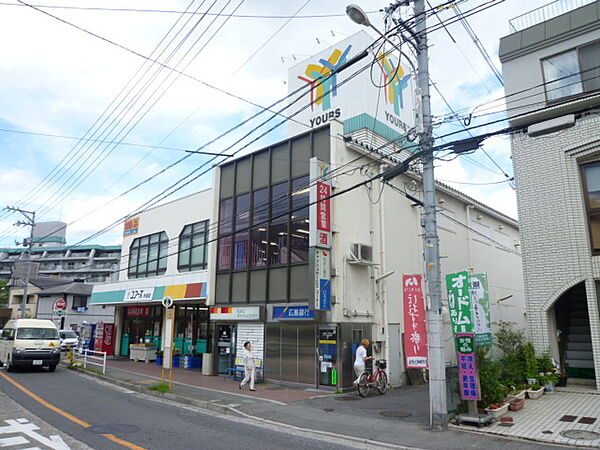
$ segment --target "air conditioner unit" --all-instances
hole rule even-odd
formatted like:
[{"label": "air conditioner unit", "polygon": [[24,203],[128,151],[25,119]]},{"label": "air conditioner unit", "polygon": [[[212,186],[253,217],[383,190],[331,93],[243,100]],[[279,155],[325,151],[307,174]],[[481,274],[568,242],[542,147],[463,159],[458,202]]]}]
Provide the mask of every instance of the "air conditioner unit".
[{"label": "air conditioner unit", "polygon": [[369,265],[373,264],[373,252],[371,246],[359,243],[351,243],[351,251],[349,263],[354,264],[358,264]]}]

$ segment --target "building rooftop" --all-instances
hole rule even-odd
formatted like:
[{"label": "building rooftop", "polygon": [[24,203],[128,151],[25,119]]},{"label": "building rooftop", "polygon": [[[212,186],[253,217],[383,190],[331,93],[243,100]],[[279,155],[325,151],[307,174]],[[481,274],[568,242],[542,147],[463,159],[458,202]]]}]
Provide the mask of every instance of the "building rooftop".
[{"label": "building rooftop", "polygon": [[534,9],[509,20],[510,33],[517,32],[541,23],[561,15],[578,8],[595,2],[597,0],[555,0],[555,1]]},{"label": "building rooftop", "polygon": [[62,284],[44,289],[37,293],[39,295],[67,294],[80,295],[91,295],[93,287],[92,285],[87,283],[81,282],[72,281],[65,284],[64,280],[60,280],[64,282]]},{"label": "building rooftop", "polygon": [[[120,251],[122,246],[118,245],[105,246],[103,245],[92,245],[70,246],[66,246],[40,247],[35,247],[31,249],[33,253],[53,252],[62,251],[73,250],[77,251],[84,250],[91,250],[93,249],[103,251]],[[21,253],[27,250],[26,248],[0,248],[0,252],[11,253]]]}]

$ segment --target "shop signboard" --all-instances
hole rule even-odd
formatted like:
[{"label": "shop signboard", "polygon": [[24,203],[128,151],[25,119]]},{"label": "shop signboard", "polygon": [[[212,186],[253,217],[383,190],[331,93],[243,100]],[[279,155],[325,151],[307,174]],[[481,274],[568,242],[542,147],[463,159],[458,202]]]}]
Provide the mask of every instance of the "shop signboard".
[{"label": "shop signboard", "polygon": [[491,347],[493,343],[493,336],[491,326],[491,317],[487,274],[483,273],[470,276],[470,291],[472,308],[472,314],[474,325],[475,338],[477,346],[486,346]]},{"label": "shop signboard", "polygon": [[317,248],[316,247],[314,255],[314,310],[331,310],[331,274],[330,251]]},{"label": "shop signboard", "polygon": [[450,316],[453,332],[455,336],[459,333],[474,333],[471,305],[470,284],[470,275],[468,271],[446,274],[446,283],[448,295],[448,300]]},{"label": "shop signboard", "polygon": [[331,202],[329,198],[332,192],[331,183],[327,176],[329,172],[329,164],[322,161],[314,157],[310,159],[310,179],[312,183],[310,188],[309,199],[310,203],[309,212],[309,220],[310,224],[309,235],[309,246],[330,249],[331,247]]},{"label": "shop signboard", "polygon": [[151,317],[151,306],[131,306],[127,307],[126,313],[128,318]]},{"label": "shop signboard", "polygon": [[315,320],[315,311],[308,306],[274,306],[272,313],[272,318],[275,320]]},{"label": "shop signboard", "polygon": [[247,320],[260,320],[260,306],[254,307],[210,307],[210,320],[230,320],[234,321]]},{"label": "shop signboard", "polygon": [[123,236],[128,236],[132,235],[137,234],[139,230],[139,225],[140,219],[141,218],[137,217],[125,221],[124,226]]},{"label": "shop signboard", "polygon": [[124,301],[128,302],[129,301],[137,302],[152,301],[154,293],[154,288],[139,288],[135,289],[129,289],[125,291]]},{"label": "shop signboard", "polygon": [[459,371],[459,377],[460,395],[463,400],[480,400],[480,391],[479,380],[475,350],[475,337],[474,333],[457,333],[456,338],[458,359]]},{"label": "shop signboard", "polygon": [[422,286],[422,275],[413,274],[415,275],[403,275],[404,318],[404,337],[406,360],[407,368],[428,368],[428,341],[426,319],[426,312],[425,299]]}]

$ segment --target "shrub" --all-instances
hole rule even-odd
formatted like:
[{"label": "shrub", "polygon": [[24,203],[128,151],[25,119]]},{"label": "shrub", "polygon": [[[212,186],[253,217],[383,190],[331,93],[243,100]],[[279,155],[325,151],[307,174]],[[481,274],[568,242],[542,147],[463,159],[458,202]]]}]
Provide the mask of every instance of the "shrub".
[{"label": "shrub", "polygon": [[549,352],[545,352],[544,354],[537,359],[538,368],[539,372],[547,373],[548,372],[552,372],[556,370]]},{"label": "shrub", "polygon": [[525,373],[527,378],[537,378],[539,375],[539,371],[538,362],[532,342],[529,342],[523,346],[523,355],[525,367]]},{"label": "shrub", "polygon": [[503,355],[508,355],[517,353],[524,343],[524,334],[520,331],[515,331],[511,323],[504,321],[499,321],[499,328],[495,336],[495,346],[501,351]]},{"label": "shrub", "polygon": [[490,355],[489,347],[477,347],[476,350],[479,373],[481,393],[481,402],[484,407],[496,403],[502,402],[506,397],[508,392],[508,388],[500,382],[501,365],[501,361],[493,359]]}]

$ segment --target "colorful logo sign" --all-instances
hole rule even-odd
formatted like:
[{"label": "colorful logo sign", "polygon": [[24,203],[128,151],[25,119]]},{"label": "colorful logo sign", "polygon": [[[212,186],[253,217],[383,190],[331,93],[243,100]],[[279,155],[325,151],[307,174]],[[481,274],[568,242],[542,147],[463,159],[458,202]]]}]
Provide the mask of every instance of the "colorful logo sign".
[{"label": "colorful logo sign", "polygon": [[300,80],[304,81],[310,85],[311,105],[311,109],[314,110],[314,105],[321,105],[324,112],[331,108],[331,96],[337,96],[337,74],[332,73],[347,62],[347,57],[353,45],[348,45],[343,52],[339,49],[335,49],[328,59],[319,59],[320,64],[308,64],[305,73],[308,78],[301,76],[297,76]]},{"label": "colorful logo sign", "polygon": [[140,219],[141,218],[138,217],[131,219],[125,221],[124,226],[123,236],[128,236],[132,235],[137,234],[139,230],[139,225]]},{"label": "colorful logo sign", "polygon": [[428,368],[428,341],[426,323],[426,315],[425,300],[422,285],[422,275],[403,275],[403,282],[404,306],[404,331],[406,362],[408,368]]},{"label": "colorful logo sign", "polygon": [[273,308],[272,316],[274,320],[312,320],[315,318],[315,314],[314,310],[311,310],[309,306],[288,306],[282,307],[277,306]]},{"label": "colorful logo sign", "polygon": [[385,94],[386,102],[393,105],[395,114],[400,116],[400,110],[404,108],[403,94],[403,90],[408,87],[408,83],[411,77],[411,74],[405,72],[404,68],[396,58],[390,55],[385,55],[380,53],[377,60],[383,72],[384,78]]}]

